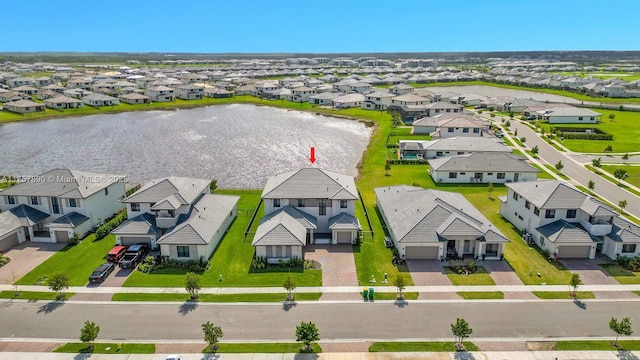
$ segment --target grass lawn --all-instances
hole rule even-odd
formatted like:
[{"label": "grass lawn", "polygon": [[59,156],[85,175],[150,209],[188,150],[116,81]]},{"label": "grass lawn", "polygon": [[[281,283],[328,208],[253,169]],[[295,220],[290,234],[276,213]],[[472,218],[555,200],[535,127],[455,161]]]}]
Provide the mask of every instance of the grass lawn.
[{"label": "grass lawn", "polygon": [[[640,113],[636,112],[632,112],[597,109],[591,109],[602,114],[601,123],[595,124],[540,124],[548,133],[551,126],[563,127],[583,127],[581,128],[592,127],[601,130],[609,134],[613,135],[613,140],[609,141],[605,140],[589,140],[567,139],[559,142],[572,151],[591,153],[603,153],[605,148],[610,144],[614,153],[624,153],[638,151],[637,139],[640,137],[640,129],[637,125],[640,120]],[[613,121],[608,118],[609,114],[614,114],[615,118]]]},{"label": "grass lawn", "polygon": [[472,300],[493,299],[504,299],[504,295],[503,292],[495,291],[497,292],[457,292],[457,294],[466,300]]},{"label": "grass lawn", "polygon": [[537,178],[540,179],[555,179],[552,175],[547,172],[547,171],[536,164],[529,164],[532,166],[540,170],[541,170],[538,174]]},{"label": "grass lawn", "polygon": [[617,343],[620,348],[614,348],[612,340],[573,340],[571,341],[557,341],[555,347],[556,350],[609,350],[613,351],[620,350],[640,350],[640,341],[636,340],[619,340]]},{"label": "grass lawn", "polygon": [[[0,298],[7,299],[14,299],[37,300],[57,300],[57,293],[53,292],[45,292],[23,291],[18,291],[19,296],[16,296],[16,291],[10,290],[0,291]],[[64,300],[69,300],[76,293],[64,293]]]},{"label": "grass lawn", "polygon": [[[374,300],[397,300],[397,293],[393,292],[386,293],[378,292],[374,292]],[[405,292],[403,294],[404,296],[404,300],[417,300],[420,293],[416,292]]]},{"label": "grass lawn", "polygon": [[115,235],[109,235],[98,241],[94,241],[95,237],[94,234],[90,234],[76,246],[67,246],[56,253],[16,282],[21,285],[46,285],[46,283],[41,281],[59,272],[65,273],[69,278],[70,286],[84,286],[88,281],[88,277],[97,266],[105,262],[105,257],[108,252],[115,244]]},{"label": "grass lawn", "polygon": [[116,343],[96,343],[94,349],[89,349],[85,343],[67,343],[52,351],[58,353],[85,353],[108,354],[154,354],[156,350],[155,344],[146,344],[124,343],[121,344],[121,348],[118,352]]},{"label": "grass lawn", "polygon": [[[602,170],[606,171],[611,174],[614,174],[615,170],[620,168],[626,170],[628,176],[624,180],[629,183],[637,187],[640,187],[640,166],[633,166],[625,165],[627,166],[615,165],[603,165]],[[615,181],[617,180],[612,180]]]},{"label": "grass lawn", "polygon": [[[250,268],[255,251],[251,245],[252,233],[245,240],[244,233],[254,210],[258,205],[260,199],[261,191],[233,191],[217,190],[218,194],[232,194],[241,196],[238,205],[238,216],[232,224],[211,257],[211,268],[201,276],[202,287],[214,286],[231,287],[253,287],[282,286],[285,278],[290,274],[298,287],[303,286],[321,286],[321,270],[313,270],[291,269],[274,266],[261,270],[254,270]],[[184,277],[187,269],[163,269],[162,271],[146,274],[135,270],[125,282],[123,286],[132,287],[184,287]],[[254,232],[262,215],[262,208],[258,214],[252,226]],[[223,274],[223,282],[219,281],[219,274]]]},{"label": "grass lawn", "polygon": [[[534,292],[532,293],[541,299],[574,299],[570,294],[569,289],[565,292],[562,291],[558,292]],[[585,292],[577,291],[576,293],[578,299],[591,299],[595,298],[594,292]]]},{"label": "grass lawn", "polygon": [[399,144],[400,139],[401,140],[431,140],[431,136],[430,135],[422,134],[413,134],[409,135],[393,135],[389,137],[388,143],[391,144]]},{"label": "grass lawn", "polygon": [[476,272],[472,274],[466,275],[459,274],[455,272],[447,266],[444,266],[443,268],[447,276],[453,285],[495,285],[494,281],[484,267],[477,265]]},{"label": "grass lawn", "polygon": [[632,291],[635,295],[640,296],[640,291]]},{"label": "grass lawn", "polygon": [[[301,353],[303,348],[302,343],[219,343],[219,348],[214,352],[219,353]],[[312,347],[314,353],[321,353],[322,349],[319,345],[314,343]],[[209,351],[208,346],[201,352],[208,353]]]},{"label": "grass lawn", "polygon": [[[248,294],[200,294],[198,302],[278,302],[283,301],[286,297],[286,293]],[[158,293],[117,293],[112,296],[112,301],[133,301],[184,302],[189,300],[190,296],[186,294]],[[295,300],[300,301],[317,301],[323,293],[295,293]]]},{"label": "grass lawn", "polygon": [[555,168],[555,165],[544,164],[544,165],[547,169],[549,171],[558,175],[563,179],[566,180],[570,180],[570,178],[559,171]]},{"label": "grass lawn", "polygon": [[604,272],[613,277],[621,284],[640,284],[640,273],[630,271],[625,269],[619,265],[614,263],[609,264],[597,264],[602,268]]},{"label": "grass lawn", "polygon": [[[455,347],[454,342],[373,342],[369,348],[369,352],[455,352]],[[479,350],[477,346],[471,342],[466,341],[462,343],[467,351],[477,351]]]}]

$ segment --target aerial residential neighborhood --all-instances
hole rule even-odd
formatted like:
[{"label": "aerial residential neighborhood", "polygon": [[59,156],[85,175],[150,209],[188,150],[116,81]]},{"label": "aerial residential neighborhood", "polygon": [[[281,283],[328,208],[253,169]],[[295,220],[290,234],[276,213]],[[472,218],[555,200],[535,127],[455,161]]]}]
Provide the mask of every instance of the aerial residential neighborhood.
[{"label": "aerial residential neighborhood", "polygon": [[497,0],[459,3],[413,2],[390,4],[379,2],[205,2],[193,4],[166,1],[97,3],[66,0],[7,4],[0,67],[0,359],[76,360],[411,359],[579,359],[628,360],[640,358],[640,146],[640,54],[633,40],[640,4],[624,0],[601,4],[590,0],[532,4]]}]

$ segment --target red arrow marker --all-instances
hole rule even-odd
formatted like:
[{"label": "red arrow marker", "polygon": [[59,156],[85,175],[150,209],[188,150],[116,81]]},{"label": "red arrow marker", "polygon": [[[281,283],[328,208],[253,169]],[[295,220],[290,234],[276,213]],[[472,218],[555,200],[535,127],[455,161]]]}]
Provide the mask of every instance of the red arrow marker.
[{"label": "red arrow marker", "polygon": [[316,159],[315,154],[315,147],[311,147],[310,150],[310,156],[309,160],[310,160],[312,164],[315,163]]}]

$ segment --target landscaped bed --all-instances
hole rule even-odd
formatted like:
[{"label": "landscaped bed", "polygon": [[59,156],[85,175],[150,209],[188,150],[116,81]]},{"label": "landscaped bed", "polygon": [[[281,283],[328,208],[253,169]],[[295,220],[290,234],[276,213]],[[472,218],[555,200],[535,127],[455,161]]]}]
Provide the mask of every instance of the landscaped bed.
[{"label": "landscaped bed", "polygon": [[[534,291],[532,293],[541,299],[574,299],[572,292],[568,291],[564,292],[540,291],[538,292]],[[594,292],[577,291],[575,297],[578,299],[591,299],[595,298]]]},{"label": "landscaped bed", "polygon": [[621,266],[617,264],[611,263],[606,264],[598,264],[603,270],[608,275],[613,277],[621,284],[640,284],[640,272],[633,272],[625,269]]},{"label": "landscaped bed", "polygon": [[453,285],[495,285],[494,281],[484,267],[475,265],[475,261],[469,266],[462,264],[446,266],[443,267],[445,273]]}]

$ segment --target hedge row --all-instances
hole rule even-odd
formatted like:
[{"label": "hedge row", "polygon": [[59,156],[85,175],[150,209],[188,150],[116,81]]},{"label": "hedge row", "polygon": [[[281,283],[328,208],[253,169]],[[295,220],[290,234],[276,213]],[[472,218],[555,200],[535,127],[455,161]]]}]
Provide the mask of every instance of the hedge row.
[{"label": "hedge row", "polygon": [[585,133],[570,133],[566,132],[561,135],[566,139],[570,139],[591,140],[613,140],[613,135],[607,134]]},{"label": "hedge row", "polygon": [[113,230],[117,227],[123,222],[127,219],[127,214],[125,210],[109,221],[99,227],[98,228],[95,233],[95,240],[100,240],[105,237]]}]

